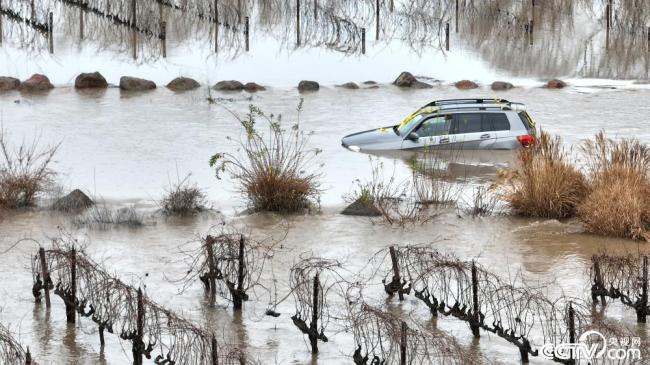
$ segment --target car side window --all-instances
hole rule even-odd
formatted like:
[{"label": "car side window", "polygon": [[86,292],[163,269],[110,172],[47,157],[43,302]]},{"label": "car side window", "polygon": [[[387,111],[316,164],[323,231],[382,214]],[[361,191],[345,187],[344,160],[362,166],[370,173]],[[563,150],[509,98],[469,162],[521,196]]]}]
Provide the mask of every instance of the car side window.
[{"label": "car side window", "polygon": [[482,131],[505,131],[511,129],[510,124],[507,117],[504,113],[484,113],[482,121]]},{"label": "car side window", "polygon": [[445,135],[449,134],[449,130],[451,123],[451,116],[447,115],[437,116],[428,119],[423,122],[420,126],[416,132],[419,137],[427,137]]},{"label": "car side window", "polygon": [[474,133],[481,132],[482,126],[482,114],[478,113],[459,113],[454,115],[452,128],[450,134],[455,134]]}]

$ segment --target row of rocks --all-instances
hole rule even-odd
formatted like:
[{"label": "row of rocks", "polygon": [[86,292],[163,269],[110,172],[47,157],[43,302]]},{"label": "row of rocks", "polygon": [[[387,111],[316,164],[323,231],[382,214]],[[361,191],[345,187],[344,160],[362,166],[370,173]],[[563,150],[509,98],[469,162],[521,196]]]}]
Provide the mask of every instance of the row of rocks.
[{"label": "row of rocks", "polygon": [[[46,76],[41,74],[35,74],[23,82],[16,78],[10,77],[0,77],[0,91],[18,90],[22,92],[40,92],[50,90],[54,87]],[[99,89],[109,87],[106,79],[98,72],[82,73],[75,78],[75,89]],[[212,89],[222,91],[242,91],[255,92],[267,90],[264,86],[251,82],[245,84],[236,80],[224,80],[213,85]],[[136,77],[124,76],[120,78],[119,88],[126,91],[144,91],[154,89],[158,86],[152,81]],[[397,87],[419,89],[432,88],[433,85],[419,80],[409,72],[402,72],[393,83]],[[165,86],[173,91],[186,91],[199,88],[200,84],[194,79],[186,77],[179,77],[174,79]],[[319,82],[304,80],[299,82],[298,87],[299,92],[311,92],[320,90]],[[479,87],[477,83],[470,80],[460,80],[453,85],[457,88],[463,90],[475,89]],[[495,91],[505,91],[515,87],[510,82],[496,81],[491,84],[491,89]],[[566,83],[561,80],[554,79],[547,82],[544,87],[552,89],[560,89],[565,87]],[[360,84],[349,82],[336,86],[347,89],[361,89]],[[362,84],[368,88],[378,88],[377,83],[373,81],[367,81]]]},{"label": "row of rocks", "polygon": [[[406,88],[422,89],[427,88],[432,88],[434,85],[420,81],[409,72],[402,72],[393,83],[395,85],[399,87]],[[475,89],[479,87],[477,83],[470,80],[462,80],[453,84],[457,89],[466,90]],[[511,89],[515,86],[509,82],[501,81],[496,81],[491,84],[491,89],[495,91],[503,91]],[[564,81],[557,79],[549,80],[544,87],[551,89],[559,89],[563,88],[567,85]]]}]

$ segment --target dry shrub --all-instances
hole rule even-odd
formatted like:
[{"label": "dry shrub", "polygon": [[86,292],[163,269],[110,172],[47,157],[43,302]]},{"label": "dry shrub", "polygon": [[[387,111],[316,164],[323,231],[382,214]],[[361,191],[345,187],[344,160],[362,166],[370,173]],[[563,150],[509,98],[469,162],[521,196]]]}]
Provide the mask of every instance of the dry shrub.
[{"label": "dry shrub", "polygon": [[581,148],[587,160],[589,172],[589,192],[578,210],[578,215],[588,232],[608,236],[623,237],[635,239],[650,239],[650,149],[635,139],[624,139],[617,141],[607,138],[602,131],[592,140],[585,141]]},{"label": "dry shrub", "polygon": [[144,215],[136,210],[134,206],[123,207],[118,209],[111,209],[104,203],[96,205],[89,209],[81,216],[74,218],[72,224],[78,227],[85,227],[103,229],[107,229],[112,226],[123,226],[132,228],[144,226]]},{"label": "dry shrub", "polygon": [[[281,116],[267,115],[251,104],[245,118],[241,118],[233,113],[245,131],[245,140],[238,141],[240,153],[217,153],[210,158],[210,166],[215,168],[218,179],[221,172],[227,171],[239,185],[239,189],[247,199],[252,209],[256,211],[267,211],[289,213],[298,212],[312,207],[317,200],[320,193],[319,186],[320,173],[314,169],[314,158],[321,150],[309,147],[309,135],[300,129],[298,121],[289,130],[283,129],[281,123]],[[267,134],[260,133],[255,123],[260,119],[268,124],[269,129]],[[297,109],[299,114],[302,108],[302,100]]]},{"label": "dry shrub", "polygon": [[510,207],[518,214],[525,216],[549,218],[564,218],[573,216],[586,191],[585,179],[581,172],[568,162],[568,155],[562,146],[561,138],[554,136],[542,131],[533,145],[521,151],[519,155],[520,167],[507,183],[503,197]]},{"label": "dry shrub", "polygon": [[159,204],[164,214],[168,215],[185,216],[190,216],[199,212],[205,209],[205,203],[206,197],[203,191],[197,187],[197,185],[190,182],[189,179],[191,175],[187,175],[186,177],[172,185],[165,191],[165,194]]},{"label": "dry shrub", "polygon": [[56,174],[50,167],[54,157],[61,144],[44,147],[39,146],[40,138],[35,138],[31,143],[23,142],[19,147],[11,146],[7,140],[4,131],[0,129],[0,206],[9,209],[21,208],[35,205],[37,195],[43,192],[52,182]]}]

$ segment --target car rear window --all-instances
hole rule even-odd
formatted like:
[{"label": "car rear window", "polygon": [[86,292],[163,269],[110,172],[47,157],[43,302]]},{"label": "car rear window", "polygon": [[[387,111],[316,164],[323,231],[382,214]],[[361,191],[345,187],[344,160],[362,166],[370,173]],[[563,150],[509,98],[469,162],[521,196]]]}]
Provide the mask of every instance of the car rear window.
[{"label": "car rear window", "polygon": [[518,115],[522,121],[524,125],[529,132],[535,129],[535,124],[527,113],[526,111],[521,111]]},{"label": "car rear window", "polygon": [[510,124],[507,117],[504,113],[459,113],[454,115],[454,121],[451,129],[450,134],[478,133],[482,132],[510,130]]}]

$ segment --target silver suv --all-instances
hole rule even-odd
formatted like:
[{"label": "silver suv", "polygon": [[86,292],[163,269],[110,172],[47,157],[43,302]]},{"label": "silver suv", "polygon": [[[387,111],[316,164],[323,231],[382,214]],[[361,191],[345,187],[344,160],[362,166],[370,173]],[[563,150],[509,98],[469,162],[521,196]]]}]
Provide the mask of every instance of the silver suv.
[{"label": "silver suv", "polygon": [[535,141],[535,124],[527,113],[523,104],[500,99],[451,99],[434,101],[417,110],[398,125],[370,130],[345,136],[342,140],[342,146],[354,151],[410,150],[425,148],[458,149],[488,149],[511,150],[529,146]]}]

